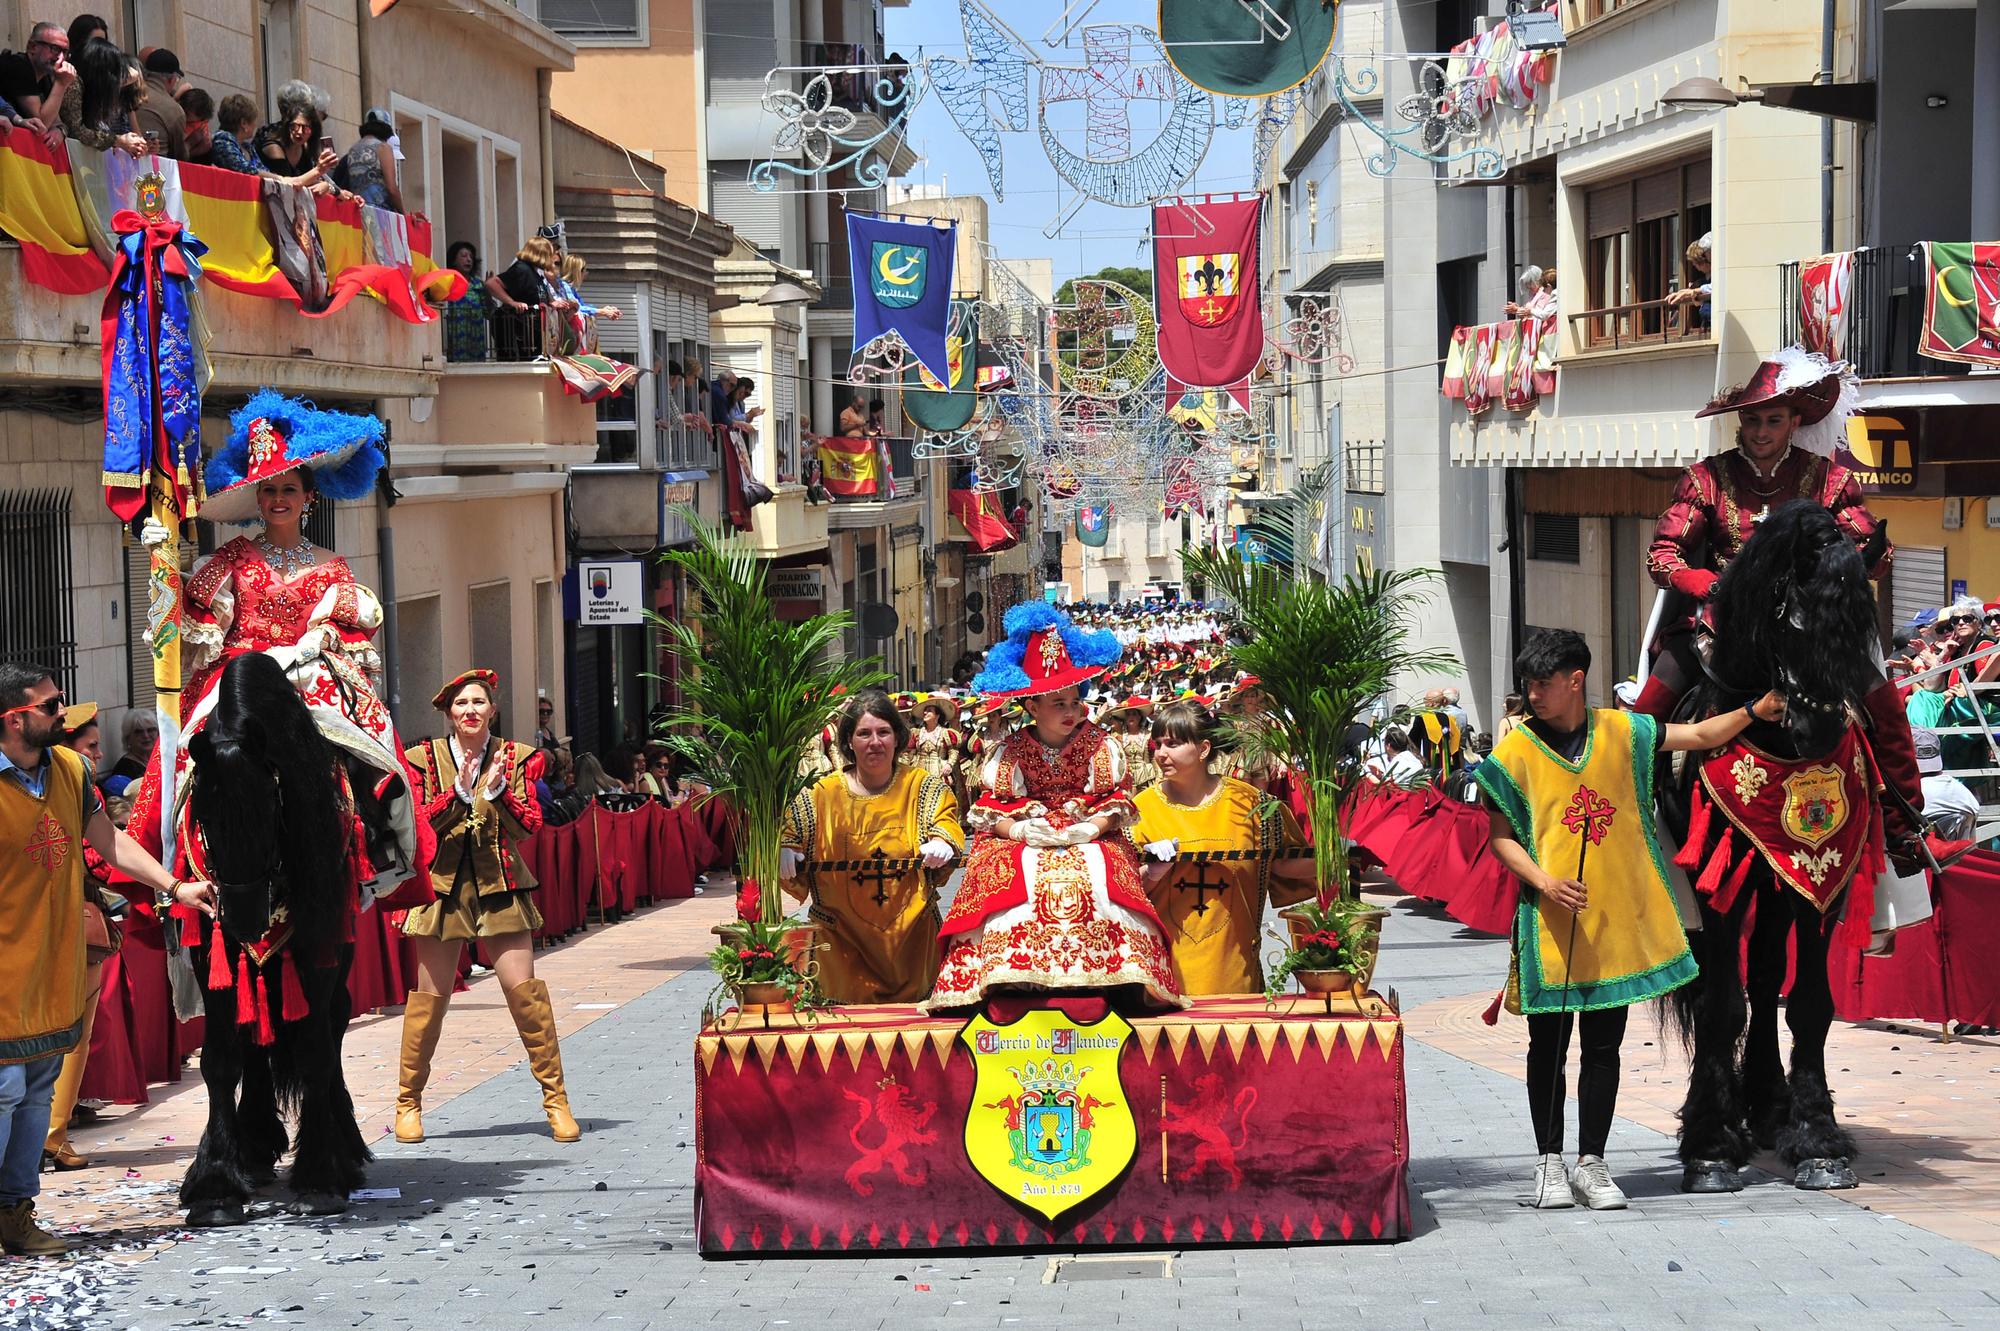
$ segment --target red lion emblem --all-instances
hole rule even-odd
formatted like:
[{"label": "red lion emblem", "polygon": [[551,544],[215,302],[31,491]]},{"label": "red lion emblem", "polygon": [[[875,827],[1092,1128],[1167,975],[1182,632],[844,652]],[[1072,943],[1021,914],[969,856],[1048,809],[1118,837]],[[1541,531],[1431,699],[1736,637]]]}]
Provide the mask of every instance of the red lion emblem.
[{"label": "red lion emblem", "polygon": [[[1176,1175],[1183,1182],[1193,1179],[1213,1164],[1227,1176],[1230,1191],[1240,1188],[1243,1176],[1236,1163],[1237,1153],[1248,1144],[1247,1118],[1259,1099],[1258,1089],[1248,1085],[1239,1089],[1232,1104],[1228,1099],[1219,1073],[1209,1072],[1196,1079],[1197,1099],[1188,1106],[1169,1101],[1163,1125],[1168,1132],[1186,1133],[1197,1139],[1192,1162]],[[1236,1117],[1238,1137],[1232,1142],[1225,1122],[1232,1111]]]},{"label": "red lion emblem", "polygon": [[[872,1196],[875,1186],[867,1180],[888,1167],[905,1186],[921,1186],[927,1181],[927,1170],[911,1167],[905,1147],[933,1145],[938,1139],[937,1132],[926,1127],[937,1111],[936,1102],[927,1102],[919,1110],[910,1089],[888,1078],[882,1081],[873,1100],[844,1088],[843,1095],[860,1109],[847,1135],[860,1156],[844,1173],[844,1179],[861,1198]],[[863,1130],[872,1117],[881,1126],[882,1136],[878,1145],[869,1148],[862,1140]]]}]

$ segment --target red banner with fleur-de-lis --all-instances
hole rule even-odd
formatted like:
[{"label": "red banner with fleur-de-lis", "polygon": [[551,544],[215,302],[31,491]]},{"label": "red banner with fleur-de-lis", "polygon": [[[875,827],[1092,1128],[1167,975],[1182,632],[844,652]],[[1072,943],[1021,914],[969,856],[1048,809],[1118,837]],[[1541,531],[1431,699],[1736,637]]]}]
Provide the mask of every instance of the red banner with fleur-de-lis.
[{"label": "red banner with fleur-de-lis", "polygon": [[1198,388],[1229,387],[1246,378],[1265,349],[1258,267],[1258,236],[1262,194],[1235,200],[1163,200],[1154,207],[1153,226],[1158,354],[1168,373],[1183,384]]}]

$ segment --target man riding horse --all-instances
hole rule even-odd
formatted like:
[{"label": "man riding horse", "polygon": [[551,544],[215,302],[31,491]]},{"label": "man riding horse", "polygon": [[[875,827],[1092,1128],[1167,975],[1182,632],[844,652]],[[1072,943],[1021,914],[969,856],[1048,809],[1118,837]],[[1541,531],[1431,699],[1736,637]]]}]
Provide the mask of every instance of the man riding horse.
[{"label": "man riding horse", "polygon": [[[1697,416],[1707,417],[1733,411],[1738,417],[1735,449],[1695,462],[1683,472],[1669,507],[1660,517],[1647,558],[1648,572],[1670,599],[1655,646],[1654,668],[1635,708],[1666,721],[1701,674],[1696,627],[1722,573],[1773,509],[1790,500],[1805,498],[1824,506],[1870,564],[1868,578],[1880,581],[1894,555],[1864,500],[1853,471],[1834,460],[1849,415],[1858,407],[1858,389],[1843,365],[1790,346],[1761,363],[1746,385],[1719,394]],[[1869,739],[1876,763],[1892,793],[1883,810],[1890,857],[1909,870],[1923,862],[1922,840],[1937,863],[1950,863],[1972,846],[1927,835],[1912,815],[1924,803],[1909,723],[1898,690],[1883,675],[1865,697]]]}]

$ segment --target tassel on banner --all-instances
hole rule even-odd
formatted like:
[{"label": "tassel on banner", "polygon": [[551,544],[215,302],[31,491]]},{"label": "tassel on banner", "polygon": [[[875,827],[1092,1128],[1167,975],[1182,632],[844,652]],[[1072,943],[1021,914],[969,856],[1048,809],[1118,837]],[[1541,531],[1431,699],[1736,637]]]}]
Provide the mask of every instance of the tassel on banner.
[{"label": "tassel on banner", "polygon": [[1489,1026],[1496,1026],[1506,991],[1504,983],[1491,1002],[1483,1012],[1481,1018],[1482,1022]]},{"label": "tassel on banner", "polygon": [[1713,902],[1722,883],[1724,872],[1728,869],[1731,857],[1733,840],[1732,829],[1725,825],[1721,838],[1708,858],[1695,885],[1698,892]]},{"label": "tassel on banner", "polygon": [[1697,780],[1693,785],[1690,796],[1690,820],[1687,833],[1679,850],[1674,858],[1674,863],[1684,870],[1692,871],[1699,865],[1701,848],[1706,843],[1712,814],[1710,803],[1705,797],[1701,783]]},{"label": "tassel on banner", "polygon": [[212,990],[224,990],[232,988],[232,979],[222,927],[217,919],[211,931],[210,957],[206,987]]},{"label": "tassel on banner", "polygon": [[298,968],[294,958],[287,956],[284,962],[281,986],[282,1002],[281,1016],[283,1021],[292,1023],[304,1020],[311,1013],[298,976]]},{"label": "tassel on banner", "polygon": [[250,1025],[255,1019],[253,982],[246,948],[238,957],[237,980],[236,987],[237,1025]]},{"label": "tassel on banner", "polygon": [[276,1041],[269,999],[267,977],[260,972],[255,981],[255,993],[256,1043],[264,1048],[270,1046]]}]

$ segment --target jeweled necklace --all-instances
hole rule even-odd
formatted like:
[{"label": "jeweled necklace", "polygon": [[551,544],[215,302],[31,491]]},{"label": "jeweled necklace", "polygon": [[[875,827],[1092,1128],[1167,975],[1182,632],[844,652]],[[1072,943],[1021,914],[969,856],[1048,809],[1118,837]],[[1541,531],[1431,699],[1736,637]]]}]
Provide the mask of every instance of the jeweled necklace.
[{"label": "jeweled necklace", "polygon": [[283,581],[291,581],[296,574],[316,564],[316,554],[311,542],[303,539],[291,547],[278,546],[266,534],[256,537],[256,544],[262,556]]}]

